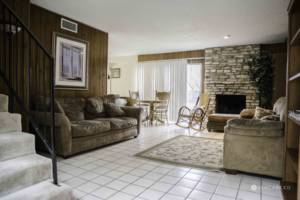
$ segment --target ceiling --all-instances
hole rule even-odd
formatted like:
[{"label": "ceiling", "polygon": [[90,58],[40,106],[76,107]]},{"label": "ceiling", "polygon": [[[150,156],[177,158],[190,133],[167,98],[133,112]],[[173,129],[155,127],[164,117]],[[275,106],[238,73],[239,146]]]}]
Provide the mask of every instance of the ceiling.
[{"label": "ceiling", "polygon": [[[52,11],[79,21],[109,33],[109,56],[116,56],[169,52],[200,49],[210,47],[247,44],[262,43],[272,43],[281,42],[285,40],[287,36],[288,24],[287,8],[288,4],[288,0],[31,0],[31,2]],[[226,41],[223,37],[228,34],[232,37]]]}]

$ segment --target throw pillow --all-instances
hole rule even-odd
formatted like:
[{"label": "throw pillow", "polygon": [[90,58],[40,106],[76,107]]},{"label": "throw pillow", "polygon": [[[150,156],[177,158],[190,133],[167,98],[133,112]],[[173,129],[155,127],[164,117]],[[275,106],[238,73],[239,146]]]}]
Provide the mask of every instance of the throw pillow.
[{"label": "throw pillow", "polygon": [[256,119],[260,119],[265,116],[272,115],[274,114],[274,111],[273,110],[265,109],[260,107],[256,107],[254,117]]},{"label": "throw pillow", "polygon": [[64,111],[66,115],[69,119],[71,121],[79,121],[84,120],[84,112],[85,104],[86,100],[83,98],[58,98],[56,99]]},{"label": "throw pillow", "polygon": [[104,104],[105,111],[107,115],[107,116],[112,117],[116,117],[125,116],[125,112],[123,111],[121,107],[111,103],[107,103],[109,104]]},{"label": "throw pillow", "polygon": [[268,115],[263,117],[262,116],[261,120],[274,121],[280,121],[280,116],[278,115]]},{"label": "throw pillow", "polygon": [[102,98],[100,97],[92,97],[94,98],[89,98],[86,103],[86,111],[93,114],[98,114],[102,113],[103,114],[105,112]]},{"label": "throw pillow", "polygon": [[255,109],[243,109],[240,114],[240,117],[243,118],[248,119],[252,119],[254,117],[255,113]]},{"label": "throw pillow", "polygon": [[65,113],[71,122],[72,121],[83,121],[84,119],[84,114],[83,112],[79,112],[73,111],[75,112],[70,111],[69,112],[65,112]]}]

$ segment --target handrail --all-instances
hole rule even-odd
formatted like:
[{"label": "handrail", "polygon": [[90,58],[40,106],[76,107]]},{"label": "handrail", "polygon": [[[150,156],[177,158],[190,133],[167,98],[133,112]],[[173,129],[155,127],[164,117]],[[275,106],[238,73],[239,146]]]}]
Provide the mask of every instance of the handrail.
[{"label": "handrail", "polygon": [[[4,0],[1,0],[0,6],[2,7],[2,21],[0,21],[0,31],[3,42],[1,45],[0,58],[0,75],[9,92],[10,106],[9,111],[14,112],[14,101],[21,112],[31,125],[33,130],[41,141],[50,155],[52,160],[52,167],[53,183],[58,185],[57,170],[57,163],[55,149],[55,124],[54,101],[54,59],[44,46],[17,15],[8,5]],[[42,95],[43,102],[42,103],[44,107],[50,106],[50,111],[51,115],[49,120],[51,120],[50,131],[50,141],[48,142],[44,134],[48,134],[47,130],[41,128],[32,114],[30,107],[33,101],[30,101],[33,95],[36,99],[36,94]],[[27,87],[27,92],[25,95],[21,87]],[[31,95],[32,87],[35,87],[35,94]],[[29,101],[28,106],[24,105],[26,100]],[[50,98],[50,102],[46,101]],[[20,58],[22,61],[18,62]]]}]

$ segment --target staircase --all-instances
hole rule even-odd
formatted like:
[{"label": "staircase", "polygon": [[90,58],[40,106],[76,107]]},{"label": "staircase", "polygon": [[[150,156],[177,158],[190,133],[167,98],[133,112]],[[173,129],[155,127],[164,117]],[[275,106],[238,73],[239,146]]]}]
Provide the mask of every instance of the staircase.
[{"label": "staircase", "polygon": [[[5,0],[0,0],[0,91],[6,95],[0,94],[0,200],[65,200],[74,199],[71,188],[65,185],[58,183],[57,170],[57,163],[55,151],[55,130],[54,97],[54,60],[52,56],[48,51],[34,35],[26,25],[7,4]],[[38,122],[37,112],[50,123],[46,126],[41,126]],[[48,157],[42,156],[36,153],[36,149],[40,153]]]},{"label": "staircase", "polygon": [[58,185],[52,184],[51,175],[52,163],[51,159],[36,154],[35,149],[35,139],[34,135],[28,133],[22,132],[21,123],[21,114],[13,114],[8,112],[8,97],[0,94],[0,171],[0,200],[69,200],[73,199],[71,188],[63,184]]}]

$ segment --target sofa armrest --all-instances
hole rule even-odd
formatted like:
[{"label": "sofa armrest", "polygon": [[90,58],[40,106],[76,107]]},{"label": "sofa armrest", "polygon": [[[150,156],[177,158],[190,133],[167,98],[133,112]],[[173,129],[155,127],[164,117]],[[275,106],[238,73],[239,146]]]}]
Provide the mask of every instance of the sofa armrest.
[{"label": "sofa armrest", "polygon": [[123,108],[122,106],[122,110],[125,112],[126,116],[131,117],[137,119],[138,125],[138,135],[140,132],[140,130],[142,122],[142,115],[143,109],[139,107],[128,106],[124,106]]},{"label": "sofa armrest", "polygon": [[[71,154],[72,146],[72,140],[71,123],[66,115],[62,113],[55,113],[55,141],[56,153],[63,156],[67,156]],[[50,127],[51,125],[51,113],[47,112],[33,112],[33,114],[39,125],[42,126]]]},{"label": "sofa armrest", "polygon": [[249,136],[273,137],[279,137],[283,136],[284,124],[283,122],[277,121],[258,120],[254,119],[245,119],[242,118],[238,119],[234,119],[230,120],[227,122],[227,126],[225,128],[225,134],[231,134]]}]

